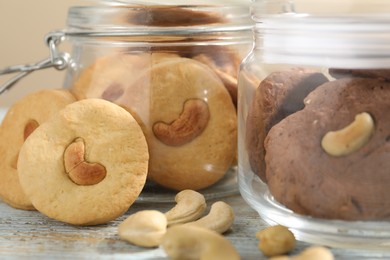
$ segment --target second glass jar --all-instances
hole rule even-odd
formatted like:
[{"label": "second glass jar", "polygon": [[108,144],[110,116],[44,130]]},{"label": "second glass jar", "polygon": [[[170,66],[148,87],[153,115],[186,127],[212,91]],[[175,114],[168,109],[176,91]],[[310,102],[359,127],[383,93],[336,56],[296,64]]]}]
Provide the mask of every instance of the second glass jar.
[{"label": "second glass jar", "polygon": [[242,64],[239,80],[239,177],[240,191],[249,204],[268,222],[287,226],[296,234],[297,238],[311,243],[364,250],[368,249],[389,255],[390,225],[390,124],[390,44],[390,4],[386,1],[314,1],[275,1],[259,0],[251,7],[255,23],[255,47]]}]

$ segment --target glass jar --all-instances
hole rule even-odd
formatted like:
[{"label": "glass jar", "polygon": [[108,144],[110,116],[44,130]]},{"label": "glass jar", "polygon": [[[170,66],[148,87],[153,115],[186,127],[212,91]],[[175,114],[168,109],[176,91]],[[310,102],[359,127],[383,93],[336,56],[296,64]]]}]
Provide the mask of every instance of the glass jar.
[{"label": "glass jar", "polygon": [[238,175],[240,192],[247,202],[270,224],[278,223],[289,227],[300,240],[316,244],[357,249],[371,249],[390,254],[390,47],[390,4],[386,0],[362,1],[259,0],[254,2],[251,8],[252,16],[256,24],[254,30],[255,46],[242,63],[239,75],[239,99],[238,103],[239,137],[239,158]]},{"label": "glass jar", "polygon": [[120,5],[77,6],[69,8],[67,26],[65,30],[51,33],[47,39],[60,39],[71,44],[70,62],[66,72],[65,87],[70,89],[79,99],[90,98],[102,98],[122,106],[134,116],[144,131],[149,147],[150,158],[147,184],[138,201],[153,201],[158,202],[173,201],[175,192],[186,189],[200,190],[207,198],[221,197],[239,192],[236,177],[237,153],[237,81],[239,66],[243,58],[249,51],[253,43],[251,31],[253,27],[248,5],[188,5],[184,6],[172,5]]}]

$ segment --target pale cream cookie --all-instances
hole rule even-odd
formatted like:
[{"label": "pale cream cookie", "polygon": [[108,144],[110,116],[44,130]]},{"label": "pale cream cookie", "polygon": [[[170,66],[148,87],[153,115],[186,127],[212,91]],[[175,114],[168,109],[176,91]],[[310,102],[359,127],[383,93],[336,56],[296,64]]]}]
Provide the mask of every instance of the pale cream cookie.
[{"label": "pale cream cookie", "polygon": [[[154,65],[141,76],[134,86],[143,92],[130,91],[121,97],[118,102],[128,104],[134,112],[138,114],[149,145],[150,159],[148,178],[161,185],[175,190],[192,189],[197,190],[211,186],[220,180],[231,166],[236,154],[237,126],[236,110],[229,94],[220,78],[205,65],[192,59],[184,58],[172,58]],[[137,102],[137,95],[148,96],[143,102]]]},{"label": "pale cream cookie", "polygon": [[138,79],[139,75],[145,70],[158,63],[163,61],[168,58],[177,57],[175,54],[161,53],[144,53],[140,54],[120,54],[105,56],[96,59],[93,63],[82,70],[78,76],[76,81],[72,84],[71,89],[78,99],[91,98],[100,98],[117,103],[116,101],[125,93],[128,88],[132,87],[134,82]]},{"label": "pale cream cookie", "polygon": [[31,133],[41,124],[67,105],[76,101],[76,99],[68,90],[45,89],[28,95],[19,100],[12,105],[7,112],[0,128],[0,153],[2,157],[2,162],[0,165],[0,196],[2,200],[13,207],[21,209],[30,210],[34,209],[29,199],[25,194],[20,185],[17,170],[17,164],[19,151],[24,142]]},{"label": "pale cream cookie", "polygon": [[20,182],[27,195],[36,209],[47,216],[60,221],[76,225],[93,225],[105,223],[114,219],[126,212],[139,195],[145,184],[148,167],[148,160],[149,156],[146,140],[140,127],[130,113],[113,103],[100,99],[85,99],[69,105],[33,132],[23,146],[20,152],[18,166]]},{"label": "pale cream cookie", "polygon": [[86,70],[74,84],[72,90],[84,93],[83,98],[100,98],[107,99],[123,107],[131,113],[141,126],[147,139],[150,155],[150,160],[148,178],[163,186],[176,190],[193,189],[197,190],[211,186],[223,177],[232,164],[236,154],[237,130],[236,110],[231,98],[223,82],[214,71],[204,64],[192,59],[179,57],[175,54],[157,52],[150,54],[140,54],[137,58],[140,62],[135,62],[135,54],[129,54],[125,57],[107,58],[111,61],[96,60],[96,66]]}]

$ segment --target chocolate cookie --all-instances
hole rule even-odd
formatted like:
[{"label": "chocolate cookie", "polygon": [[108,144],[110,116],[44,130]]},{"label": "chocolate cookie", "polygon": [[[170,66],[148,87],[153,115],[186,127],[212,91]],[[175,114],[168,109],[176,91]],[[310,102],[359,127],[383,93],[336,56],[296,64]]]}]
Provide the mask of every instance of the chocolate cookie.
[{"label": "chocolate cookie", "polygon": [[246,124],[246,145],[248,152],[249,160],[252,170],[264,181],[266,181],[265,175],[264,156],[265,152],[264,147],[264,140],[270,128],[284,118],[289,115],[303,108],[304,106],[303,100],[310,92],[320,85],[328,81],[323,74],[298,68],[272,73],[262,81],[256,90],[251,104],[249,108]]},{"label": "chocolate cookie", "polygon": [[[390,83],[374,79],[352,78],[345,78],[324,84],[309,94],[305,100],[305,108],[287,117],[273,127],[269,132],[265,141],[266,176],[271,194],[282,204],[297,213],[321,218],[351,220],[390,219],[390,171]],[[349,133],[360,133],[349,136],[347,131],[342,138],[335,139],[333,146],[339,145],[347,140],[351,142],[357,140],[366,130],[364,123],[353,124],[356,115],[368,112],[374,125],[372,134],[357,148],[343,155],[337,156],[329,154],[322,146],[323,138],[327,133],[349,127]],[[348,149],[348,143],[344,143],[343,149]]]}]

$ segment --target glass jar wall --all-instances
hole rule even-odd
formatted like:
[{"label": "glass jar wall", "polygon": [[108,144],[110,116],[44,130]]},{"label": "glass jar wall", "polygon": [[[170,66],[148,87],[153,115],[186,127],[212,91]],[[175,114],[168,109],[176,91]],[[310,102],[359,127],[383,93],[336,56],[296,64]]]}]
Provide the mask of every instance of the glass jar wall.
[{"label": "glass jar wall", "polygon": [[248,5],[221,6],[217,5],[188,5],[184,6],[164,5],[122,5],[107,5],[70,8],[68,16],[68,28],[62,32],[65,38],[72,46],[72,63],[67,72],[65,86],[75,93],[78,99],[91,98],[103,98],[124,107],[134,116],[142,128],[148,143],[150,156],[148,176],[148,183],[138,200],[162,202],[173,200],[175,193],[180,190],[187,189],[201,190],[207,198],[223,196],[238,192],[236,177],[237,153],[237,77],[240,63],[252,46],[252,24]]},{"label": "glass jar wall", "polygon": [[255,23],[255,47],[242,63],[239,79],[238,119],[239,123],[239,180],[240,192],[249,204],[270,224],[278,223],[289,227],[299,239],[310,243],[366,250],[378,250],[379,254],[389,254],[390,226],[390,112],[390,4],[385,1],[366,2],[362,1],[264,1],[258,0],[253,4],[252,12]]}]

